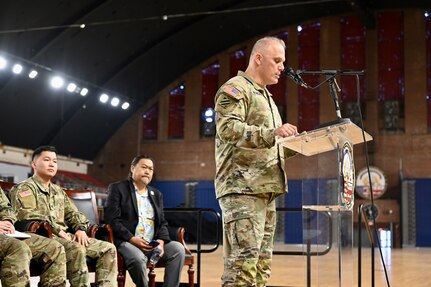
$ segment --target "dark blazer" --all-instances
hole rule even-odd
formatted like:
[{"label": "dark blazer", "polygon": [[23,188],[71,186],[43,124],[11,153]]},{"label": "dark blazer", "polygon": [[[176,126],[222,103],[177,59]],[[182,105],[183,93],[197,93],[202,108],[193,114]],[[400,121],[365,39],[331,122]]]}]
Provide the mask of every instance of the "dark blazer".
[{"label": "dark blazer", "polygon": [[[123,242],[128,241],[134,236],[137,224],[138,224],[138,208],[134,185],[131,180],[126,180],[110,184],[108,188],[108,196],[104,210],[104,214],[105,222],[111,225],[114,233],[115,245],[118,246]],[[154,235],[154,239],[162,239],[166,243],[170,241],[169,234],[167,226],[167,222],[164,217],[163,210],[163,197],[161,192],[151,186],[147,186],[150,201],[154,209],[155,214]]]}]

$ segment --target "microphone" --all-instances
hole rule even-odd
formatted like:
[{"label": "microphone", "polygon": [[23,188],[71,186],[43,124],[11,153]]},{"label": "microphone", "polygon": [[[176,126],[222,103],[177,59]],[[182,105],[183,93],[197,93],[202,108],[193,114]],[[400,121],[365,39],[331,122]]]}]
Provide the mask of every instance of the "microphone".
[{"label": "microphone", "polygon": [[292,68],[287,66],[282,73],[286,76],[290,78],[296,83],[305,88],[310,89],[311,87],[306,83],[305,82],[301,77],[301,76],[296,73]]}]

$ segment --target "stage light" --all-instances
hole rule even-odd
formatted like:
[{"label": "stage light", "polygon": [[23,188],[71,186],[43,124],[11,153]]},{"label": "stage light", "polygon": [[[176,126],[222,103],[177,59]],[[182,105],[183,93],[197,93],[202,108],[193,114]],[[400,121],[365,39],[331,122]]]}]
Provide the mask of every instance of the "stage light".
[{"label": "stage light", "polygon": [[38,74],[39,73],[35,70],[33,70],[29,73],[28,77],[29,75],[29,78],[34,79]]},{"label": "stage light", "polygon": [[86,96],[88,93],[89,92],[87,88],[82,88],[80,92],[81,97],[82,96]]},{"label": "stage light", "polygon": [[100,99],[99,97],[100,102],[105,103],[109,100],[109,96],[107,94],[103,93],[100,97]]},{"label": "stage light", "polygon": [[22,72],[23,68],[23,66],[19,64],[15,64],[12,68],[12,72],[15,74],[20,74]]},{"label": "stage light", "polygon": [[128,102],[124,102],[121,107],[124,111],[125,110],[129,108],[130,104]]},{"label": "stage light", "polygon": [[431,16],[431,13],[429,11],[425,11],[424,14],[425,18],[427,18]]},{"label": "stage light", "polygon": [[61,88],[64,84],[64,80],[60,77],[58,76],[54,76],[51,80],[51,82],[50,83],[53,88],[57,89]]},{"label": "stage light", "polygon": [[7,65],[7,62],[5,58],[1,57],[0,58],[0,70],[3,69],[5,69]]},{"label": "stage light", "polygon": [[201,135],[206,137],[210,137],[215,135],[215,112],[213,108],[212,107],[208,107],[203,110],[201,114]]},{"label": "stage light", "polygon": [[69,83],[67,87],[67,91],[72,92],[70,93],[74,92],[75,92],[75,91],[77,87],[78,86],[74,83],[73,82]]},{"label": "stage light", "polygon": [[119,104],[120,100],[116,97],[115,97],[111,99],[111,105],[115,107],[117,107]]},{"label": "stage light", "polygon": [[297,27],[297,32],[301,32],[302,31],[302,27],[303,26],[299,25]]},{"label": "stage light", "polygon": [[[54,70],[48,67],[14,56],[12,60],[0,53],[0,70],[10,71],[17,75],[25,73],[30,79],[41,78],[45,79],[47,75],[47,83],[49,83],[53,89],[64,89],[71,93],[79,94],[84,97],[91,93],[87,87],[83,87],[82,85],[90,86],[90,88],[101,88],[93,84],[85,82],[65,74],[55,72]],[[108,94],[110,91],[103,89],[107,93],[102,93],[99,97],[100,102],[105,103],[109,102],[114,107],[118,107],[121,105],[122,110],[127,110],[130,106],[129,102],[124,101],[120,96],[111,98]],[[186,85],[182,84],[180,89],[184,90]],[[81,24],[81,28],[85,28],[85,24]],[[39,75],[42,69],[42,76]],[[19,64],[25,61],[25,64]],[[58,75],[63,75],[63,77]]]}]

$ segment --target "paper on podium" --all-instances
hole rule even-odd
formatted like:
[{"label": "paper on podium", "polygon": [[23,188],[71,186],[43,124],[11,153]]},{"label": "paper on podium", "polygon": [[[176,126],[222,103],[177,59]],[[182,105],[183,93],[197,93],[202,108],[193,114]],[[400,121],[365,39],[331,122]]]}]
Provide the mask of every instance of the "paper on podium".
[{"label": "paper on podium", "polygon": [[[333,150],[338,148],[339,140],[344,137],[347,140],[353,145],[363,142],[362,130],[348,119],[341,119],[327,125],[308,132],[304,132],[297,135],[284,138],[277,138],[276,143],[307,156],[315,155],[321,153]],[[372,136],[365,132],[365,137],[366,141],[373,140]]]},{"label": "paper on podium", "polygon": [[25,233],[15,230],[15,232],[14,233],[4,234],[5,235],[19,239],[24,239],[32,237],[29,234]]}]

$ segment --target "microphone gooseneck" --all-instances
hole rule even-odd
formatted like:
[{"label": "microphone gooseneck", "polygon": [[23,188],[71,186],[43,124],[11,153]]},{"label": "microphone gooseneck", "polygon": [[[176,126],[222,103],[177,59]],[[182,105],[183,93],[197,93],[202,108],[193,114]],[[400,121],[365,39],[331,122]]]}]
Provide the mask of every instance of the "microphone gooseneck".
[{"label": "microphone gooseneck", "polygon": [[293,81],[303,87],[308,89],[311,88],[302,78],[302,77],[295,72],[292,68],[287,66],[283,71],[283,74],[288,77],[292,79]]}]

